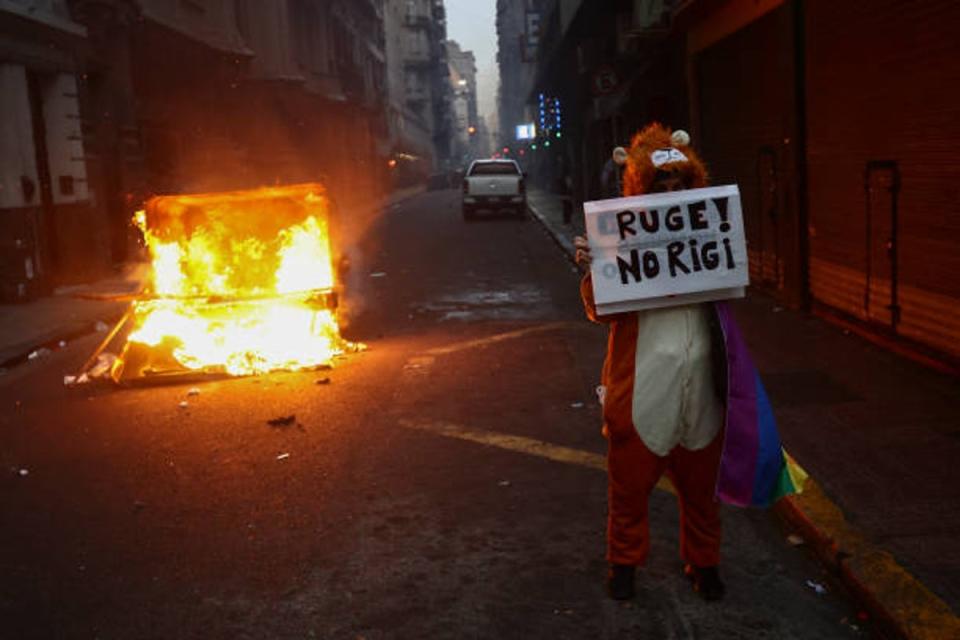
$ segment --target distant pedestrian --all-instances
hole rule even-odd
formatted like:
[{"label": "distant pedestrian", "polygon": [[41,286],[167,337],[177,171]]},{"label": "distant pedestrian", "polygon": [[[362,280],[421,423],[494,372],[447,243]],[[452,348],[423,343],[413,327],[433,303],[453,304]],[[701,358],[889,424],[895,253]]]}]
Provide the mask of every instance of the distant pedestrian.
[{"label": "distant pedestrian", "polygon": [[618,146],[613,149],[611,156],[604,165],[601,176],[601,196],[603,199],[612,198],[617,198],[623,196],[623,175],[628,156],[627,151],[622,146]]},{"label": "distant pedestrian", "polygon": [[559,195],[562,206],[563,224],[570,224],[572,220],[573,210],[573,180],[563,155],[559,155],[556,160],[555,171],[556,176],[555,181],[554,191]]},{"label": "distant pedestrian", "polygon": [[[589,271],[581,283],[581,293],[588,318],[608,325],[610,331],[601,389],[603,432],[608,440],[609,513],[607,558],[610,565],[607,582],[608,594],[615,599],[633,598],[635,568],[644,564],[649,550],[648,497],[664,472],[677,490],[680,506],[680,553],[695,591],[708,600],[720,599],[726,590],[719,574],[721,527],[718,499],[741,506],[766,505],[794,487],[767,399],[729,309],[722,303],[702,303],[600,316],[597,312]],[[690,145],[689,135],[653,124],[636,135],[632,143],[623,184],[623,196],[705,187],[707,182],[706,170]],[[587,267],[592,259],[586,237],[576,237],[578,263]]]}]

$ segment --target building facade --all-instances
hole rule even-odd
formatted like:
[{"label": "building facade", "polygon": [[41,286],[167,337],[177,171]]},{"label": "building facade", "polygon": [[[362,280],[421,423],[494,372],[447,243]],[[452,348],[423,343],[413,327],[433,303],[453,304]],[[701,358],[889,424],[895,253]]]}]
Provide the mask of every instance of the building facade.
[{"label": "building facade", "polygon": [[453,139],[452,154],[455,161],[460,166],[466,166],[470,160],[479,156],[481,149],[481,139],[479,125],[477,86],[477,71],[475,57],[472,51],[464,51],[456,41],[450,40],[446,42],[451,90],[453,97]]},{"label": "building facade", "polygon": [[[96,277],[127,258],[135,237],[129,224],[134,210],[151,194],[231,189],[308,180],[324,180],[341,209],[366,207],[389,185],[388,161],[395,148],[388,106],[398,104],[388,90],[385,0],[0,0],[0,95],[4,116],[0,129],[0,240],[4,245],[0,282],[3,299],[26,299],[55,285]],[[435,142],[420,121],[409,127],[401,150],[422,150],[425,139]],[[425,7],[434,23],[443,2],[430,2]],[[434,66],[446,68],[441,47],[435,47]],[[442,110],[431,102],[427,114],[434,120]],[[435,40],[442,43],[446,32],[437,30]]]},{"label": "building facade", "polygon": [[418,7],[409,7],[406,2],[391,0],[385,3],[385,24],[388,92],[389,102],[387,109],[395,183],[408,184],[423,178],[433,169],[435,153],[433,146],[433,113],[425,107],[430,103],[430,85],[427,79],[416,72],[417,66],[409,64],[406,55],[420,46],[420,33],[427,33],[427,21],[417,21],[415,11]]},{"label": "building facade", "polygon": [[497,59],[500,81],[497,98],[497,110],[498,130],[496,134],[497,147],[510,146],[516,141],[515,134],[517,126],[532,121],[533,113],[528,101],[533,86],[539,52],[541,25],[544,15],[555,4],[555,0],[497,0],[496,23],[498,49]]},{"label": "building facade", "polygon": [[406,116],[394,116],[394,130],[399,131],[409,123],[419,129],[407,137],[421,136],[418,148],[422,149],[422,135],[425,130],[430,137],[431,171],[449,167],[452,137],[451,96],[445,43],[446,39],[446,15],[443,0],[390,0],[387,15],[388,40],[392,57],[390,64],[391,86],[398,88],[395,111]]},{"label": "building facade", "polygon": [[617,2],[564,16],[558,2],[546,21],[536,78],[537,90],[567,95],[566,114],[585,135],[572,153],[584,198],[591,197],[590,184],[614,142],[626,142],[630,133],[651,120],[689,129],[710,170],[714,184],[738,183],[742,195],[753,286],[774,296],[781,304],[812,309],[893,348],[954,365],[960,360],[959,218],[952,197],[958,176],[960,45],[951,33],[960,20],[960,4],[933,0],[909,9],[893,1],[841,7],[799,0],[727,0],[723,2],[639,0]]},{"label": "building facade", "polygon": [[102,185],[90,179],[80,89],[84,74],[82,61],[88,42],[87,29],[72,19],[66,1],[48,0],[41,2],[2,0],[0,8],[0,140],[0,301],[24,300],[49,290],[54,284],[87,276],[103,264],[100,259],[87,260],[85,255],[102,256],[108,253],[102,213],[96,204],[103,199]]}]

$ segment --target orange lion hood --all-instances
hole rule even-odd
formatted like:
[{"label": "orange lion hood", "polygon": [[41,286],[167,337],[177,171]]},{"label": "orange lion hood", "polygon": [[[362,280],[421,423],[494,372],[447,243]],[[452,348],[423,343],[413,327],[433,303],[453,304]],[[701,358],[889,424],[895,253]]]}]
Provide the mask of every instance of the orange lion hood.
[{"label": "orange lion hood", "polygon": [[708,178],[706,167],[690,144],[690,136],[683,130],[672,131],[658,123],[652,123],[634,136],[631,143],[624,177],[623,196],[638,195],[648,193],[659,172],[673,173],[682,178],[686,188],[701,188],[707,186]]}]

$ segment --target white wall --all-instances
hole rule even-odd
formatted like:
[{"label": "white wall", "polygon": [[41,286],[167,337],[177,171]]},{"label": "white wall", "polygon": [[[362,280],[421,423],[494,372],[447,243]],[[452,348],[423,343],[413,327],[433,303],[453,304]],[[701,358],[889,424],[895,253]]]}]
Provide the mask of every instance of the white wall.
[{"label": "white wall", "polygon": [[[0,208],[9,208],[29,206],[36,206],[40,204],[40,188],[36,165],[26,71],[23,66],[10,64],[0,64],[0,111],[3,115],[0,119]],[[24,199],[21,184],[21,176],[26,176],[36,185],[32,201],[28,202]]]},{"label": "white wall", "polygon": [[[27,73],[23,66],[3,63],[0,67],[0,112],[4,113],[0,121],[0,208],[12,208],[41,205],[40,188],[36,164],[36,151],[27,82]],[[85,158],[80,126],[76,78],[70,74],[48,75],[40,86],[49,165],[54,203],[61,204],[81,202],[89,199]],[[28,202],[24,197],[20,176],[26,176],[36,186],[33,198]],[[63,192],[61,176],[72,180],[72,193]]]},{"label": "white wall", "polygon": [[[46,140],[53,198],[55,204],[75,203],[87,200],[89,196],[83,144],[81,136],[79,110],[76,79],[74,75],[61,73],[50,77],[43,83],[42,90],[43,109],[46,132]],[[66,178],[72,182],[72,192],[64,191],[60,178]]]}]

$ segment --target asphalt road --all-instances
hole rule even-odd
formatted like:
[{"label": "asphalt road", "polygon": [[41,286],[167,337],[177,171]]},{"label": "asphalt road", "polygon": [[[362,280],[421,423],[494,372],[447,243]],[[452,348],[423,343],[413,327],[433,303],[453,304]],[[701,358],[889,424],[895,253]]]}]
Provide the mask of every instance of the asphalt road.
[{"label": "asphalt road", "polygon": [[[369,351],[340,360],[331,372],[282,374],[201,384],[199,396],[187,397],[187,386],[118,390],[64,389],[61,377],[83,362],[98,340],[93,336],[0,376],[0,638],[714,638],[829,639],[867,636],[853,607],[802,547],[794,547],[769,513],[724,510],[726,601],[707,604],[693,594],[679,572],[676,499],[659,490],[652,501],[653,545],[650,563],[638,580],[638,599],[625,605],[608,600],[603,592],[606,489],[595,386],[602,357],[604,330],[583,320],[573,268],[535,222],[501,218],[465,223],[460,217],[456,190],[418,196],[386,210],[352,254],[349,336],[369,344]],[[294,425],[271,428],[267,420],[292,414]],[[826,587],[819,595],[806,581]]]}]

